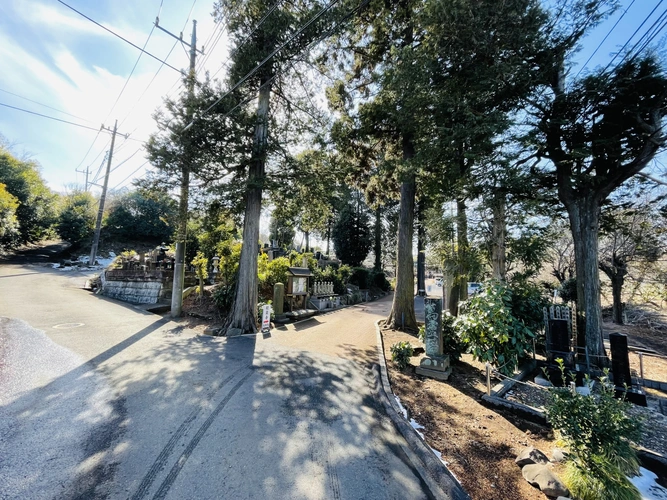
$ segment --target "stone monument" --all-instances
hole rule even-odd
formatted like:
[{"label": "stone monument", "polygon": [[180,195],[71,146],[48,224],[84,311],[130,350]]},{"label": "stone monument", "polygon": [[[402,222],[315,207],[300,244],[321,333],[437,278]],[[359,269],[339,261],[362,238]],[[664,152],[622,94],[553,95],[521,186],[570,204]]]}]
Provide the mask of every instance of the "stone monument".
[{"label": "stone monument", "polygon": [[442,299],[438,298],[424,298],[425,318],[425,349],[426,357],[422,358],[420,365],[415,370],[417,374],[441,380],[447,380],[451,372],[450,361],[449,356],[444,354],[443,349],[442,324]]},{"label": "stone monument", "polygon": [[273,302],[273,308],[276,319],[282,319],[284,315],[283,307],[284,299],[284,289],[285,287],[283,283],[277,283],[274,285]]}]

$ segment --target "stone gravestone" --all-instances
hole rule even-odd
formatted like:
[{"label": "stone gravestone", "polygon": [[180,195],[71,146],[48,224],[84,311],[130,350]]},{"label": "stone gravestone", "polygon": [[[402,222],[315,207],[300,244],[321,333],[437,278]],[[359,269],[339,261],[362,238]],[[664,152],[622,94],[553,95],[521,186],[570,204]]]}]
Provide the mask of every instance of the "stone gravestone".
[{"label": "stone gravestone", "polygon": [[610,347],[612,359],[612,370],[614,385],[617,387],[632,386],[632,382],[630,368],[628,352],[627,336],[619,333],[610,333],[609,335]]},{"label": "stone gravestone", "polygon": [[449,356],[444,354],[443,349],[442,326],[442,299],[424,298],[425,320],[425,347],[426,357],[422,358],[420,366],[416,368],[416,373],[425,376],[442,380],[447,380],[451,372],[450,361]]},{"label": "stone gravestone", "polygon": [[609,337],[612,362],[612,369],[613,381],[616,388],[615,392],[617,397],[622,397],[637,405],[647,406],[647,400],[646,395],[640,388],[632,387],[632,381],[629,361],[627,335],[618,333],[610,333]]},{"label": "stone gravestone", "polygon": [[276,319],[281,319],[284,313],[283,309],[284,295],[284,288],[285,288],[283,283],[277,283],[274,285],[273,302],[273,307]]}]

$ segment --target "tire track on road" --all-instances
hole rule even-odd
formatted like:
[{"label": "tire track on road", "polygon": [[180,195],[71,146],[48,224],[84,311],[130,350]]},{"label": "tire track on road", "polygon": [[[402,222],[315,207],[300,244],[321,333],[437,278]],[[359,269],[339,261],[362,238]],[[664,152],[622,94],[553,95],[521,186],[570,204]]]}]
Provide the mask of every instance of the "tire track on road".
[{"label": "tire track on road", "polygon": [[[139,487],[135,493],[130,500],[140,500],[145,497],[160,471],[164,468],[169,456],[178,442],[186,432],[202,411],[202,405],[192,411],[179,427],[162,450],[144,477]],[[221,385],[207,397],[205,401],[207,402],[225,386],[229,382],[235,377],[234,373],[222,381]]]},{"label": "tire track on road", "polygon": [[190,456],[214,421],[230,400],[250,376],[254,374],[252,367],[249,372],[231,389],[229,393],[218,405],[204,422],[173,466],[169,473],[160,486],[152,500],[157,500],[164,499]]}]

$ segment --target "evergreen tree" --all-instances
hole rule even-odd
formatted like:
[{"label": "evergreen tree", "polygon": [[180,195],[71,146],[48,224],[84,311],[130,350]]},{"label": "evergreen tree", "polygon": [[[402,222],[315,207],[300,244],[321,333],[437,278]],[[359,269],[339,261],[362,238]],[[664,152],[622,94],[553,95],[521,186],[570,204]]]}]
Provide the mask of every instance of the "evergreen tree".
[{"label": "evergreen tree", "polygon": [[0,143],[0,182],[4,184],[6,191],[19,201],[15,213],[19,234],[12,244],[20,244],[39,241],[49,235],[52,227],[56,220],[55,204],[58,196],[50,190],[41,176],[39,166],[36,162],[20,160],[13,155],[8,148]]},{"label": "evergreen tree", "polygon": [[367,213],[362,210],[358,203],[348,203],[340,213],[333,227],[333,237],[334,247],[337,258],[341,260],[343,264],[347,264],[351,266],[360,266],[369,253],[372,247],[372,233],[370,227],[370,219]]},{"label": "evergreen tree", "polygon": [[[269,141],[270,124],[275,125],[282,116],[275,111],[278,106],[284,111],[286,127],[295,127],[299,120],[295,119],[287,83],[298,71],[295,66],[297,56],[330,25],[332,18],[329,14],[332,4],[325,5],[319,2],[307,1],[270,4],[263,0],[221,0],[215,4],[215,15],[218,20],[225,19],[233,45],[228,79],[230,88],[235,91],[228,94],[231,99],[243,94],[251,101],[257,100],[249,154],[241,164],[247,172],[243,189],[244,220],[243,240],[235,298],[224,326],[227,335],[235,335],[257,331],[256,305],[258,292],[257,263],[257,247],[262,198],[267,180],[267,165],[274,147],[283,149],[287,144]],[[226,112],[228,104],[225,99],[221,99],[220,109],[212,109],[212,114]],[[262,22],[261,29],[255,29]]]},{"label": "evergreen tree", "polygon": [[603,17],[609,2],[577,2],[580,21],[567,26],[571,35],[563,39],[556,37],[542,62],[546,90],[533,100],[534,112],[539,118],[532,141],[537,147],[537,156],[550,162],[537,172],[543,184],[557,187],[559,199],[567,211],[574,242],[576,266],[579,346],[588,348],[588,353],[602,365],[607,363],[603,340],[598,259],[598,240],[601,206],[615,189],[647,166],[665,142],[662,123],[667,110],[667,81],[664,70],[653,56],[637,54],[624,56],[621,63],[608,73],[602,69],[568,84],[565,74],[567,57],[577,46],[577,42],[595,21]]},{"label": "evergreen tree", "polygon": [[71,243],[73,249],[77,248],[88,238],[93,234],[94,226],[97,213],[96,201],[90,193],[86,191],[75,191],[64,197],[64,205],[58,217],[57,228],[58,233],[62,239]]}]

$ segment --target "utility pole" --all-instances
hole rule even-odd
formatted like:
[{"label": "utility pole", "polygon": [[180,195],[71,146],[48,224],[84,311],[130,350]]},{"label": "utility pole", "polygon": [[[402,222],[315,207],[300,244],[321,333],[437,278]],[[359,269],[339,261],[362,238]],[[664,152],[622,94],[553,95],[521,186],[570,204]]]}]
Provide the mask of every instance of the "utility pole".
[{"label": "utility pole", "polygon": [[90,166],[87,166],[85,171],[83,170],[76,169],[75,171],[79,173],[85,174],[85,191],[89,190],[88,189],[88,181],[90,170],[89,171]]},{"label": "utility pole", "polygon": [[[179,219],[176,234],[176,249],[171,304],[171,317],[179,317],[182,311],[185,264],[185,251],[187,231],[190,167],[191,159],[186,152],[181,165],[181,179],[179,209]],[[193,20],[191,39],[190,43],[185,42],[181,33],[180,38],[159,26],[159,18],[156,18],[155,26],[190,48],[190,65],[188,77],[188,99],[187,120],[191,121],[193,116],[192,101],[194,94],[194,87],[196,79],[195,69],[197,52],[204,53],[196,49],[196,20]]]},{"label": "utility pole", "polygon": [[[102,129],[112,132],[112,137],[110,149],[108,155],[106,172],[101,194],[93,241],[89,262],[90,267],[94,265],[100,238],[101,225],[103,214],[105,201],[108,185],[110,170],[117,131],[117,119],[112,130],[102,125]],[[128,137],[126,134],[124,137]]]}]

